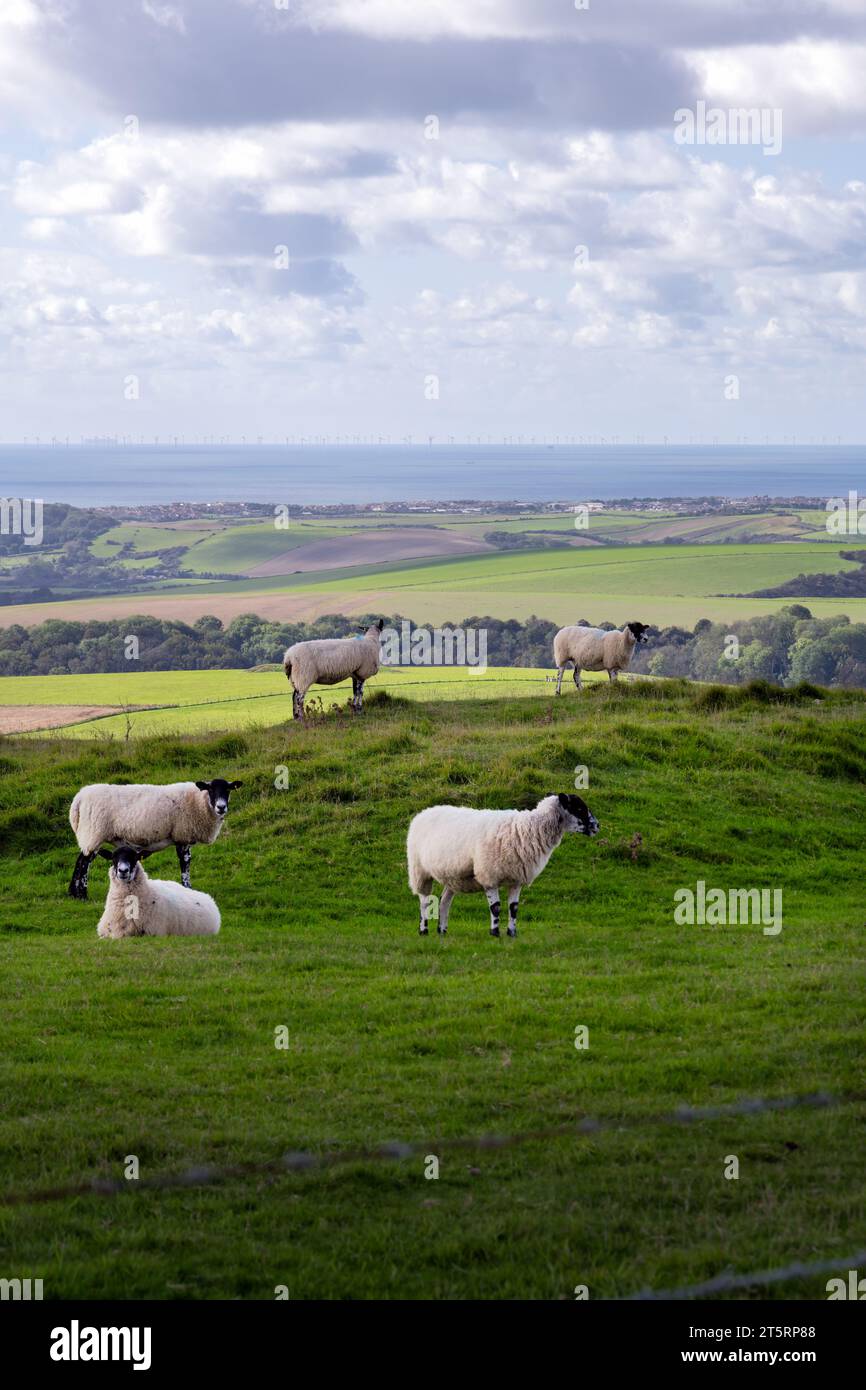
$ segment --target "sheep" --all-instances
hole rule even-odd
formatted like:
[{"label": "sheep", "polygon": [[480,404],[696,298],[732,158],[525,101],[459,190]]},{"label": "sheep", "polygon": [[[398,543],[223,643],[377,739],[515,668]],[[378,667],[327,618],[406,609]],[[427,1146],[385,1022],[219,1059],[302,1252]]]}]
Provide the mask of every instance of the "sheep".
[{"label": "sheep", "polygon": [[128,845],[121,845],[112,853],[101,847],[99,854],[110,861],[109,886],[103,914],[97,927],[97,935],[102,938],[120,939],[133,936],[213,936],[219,932],[221,922],[219,909],[211,896],[171,881],[149,879],[140,861],[149,853]]},{"label": "sheep", "polygon": [[609,631],[579,625],[564,627],[557,632],[554,639],[554,660],[557,667],[556,696],[560,695],[563,675],[567,665],[574,665],[573,679],[577,689],[581,689],[580,670],[595,671],[607,670],[610,681],[615,681],[620,671],[628,670],[635,646],[647,640],[648,625],[633,621],[620,630],[614,629]]},{"label": "sheep", "polygon": [[68,891],[72,898],[86,900],[90,865],[103,843],[128,844],[151,853],[174,844],[180,864],[182,885],[190,889],[191,845],[212,844],[219,835],[226,815],[231,791],[243,786],[242,782],[217,778],[212,780],[161,785],[139,784],[91,784],[78,791],[71,804],[69,818],[80,849]]},{"label": "sheep", "polygon": [[385,623],[381,619],[368,628],[363,638],[325,639],[299,642],[287,649],[284,658],[284,667],[287,678],[293,687],[293,718],[304,718],[304,697],[313,684],[329,685],[336,684],[351,676],[353,685],[352,707],[356,714],[362,711],[364,682],[379,671],[381,634]]},{"label": "sheep", "polygon": [[439,905],[438,933],[445,936],[452,899],[456,893],[485,892],[491,913],[490,935],[499,938],[500,887],[508,887],[508,937],[516,937],[518,906],[521,888],[534,882],[567,831],[594,836],[601,827],[582,799],[572,794],[548,794],[531,810],[479,810],[442,804],[425,809],[412,819],[406,840],[410,890],[420,898],[420,935],[427,936],[433,882],[441,883],[443,889]]}]

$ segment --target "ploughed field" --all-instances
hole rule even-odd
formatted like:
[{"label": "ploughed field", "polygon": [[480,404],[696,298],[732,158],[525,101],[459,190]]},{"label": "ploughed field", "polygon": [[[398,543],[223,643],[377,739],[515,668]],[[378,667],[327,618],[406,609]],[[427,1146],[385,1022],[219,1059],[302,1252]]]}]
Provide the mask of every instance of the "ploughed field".
[{"label": "ploughed field", "polygon": [[[208,1165],[265,1164],[288,1152],[334,1153],[398,1140],[422,1145],[413,1157],[295,1173],[253,1172],[208,1185],[159,1190],[131,1180],[120,1194],[0,1205],[0,1263],[7,1274],[43,1278],[45,1297],[266,1298],[284,1284],[292,1298],[570,1298],[581,1283],[595,1299],[848,1254],[863,1246],[865,1104],[805,1108],[682,1124],[658,1122],[677,1107],[861,1089],[865,970],[862,824],[866,807],[863,695],[738,690],[641,681],[549,701],[513,696],[457,701],[372,698],[360,720],[336,715],[248,730],[144,736],[125,741],[8,737],[0,739],[0,1004],[5,1022],[0,1077],[1,1193],[24,1195],[97,1178],[121,1179],[132,1154],[144,1179]],[[193,885],[216,896],[224,922],[218,939],[97,940],[107,869],[97,860],[87,904],[64,896],[76,852],[66,813],[76,788],[91,781],[164,781],[240,777],[221,839],[192,853]],[[406,885],[403,840],[412,813],[438,801],[502,807],[574,787],[576,767],[587,767],[590,785],[582,793],[603,826],[596,840],[568,836],[522,901],[518,940],[490,940],[483,896],[455,900],[447,940],[417,937],[417,906]],[[709,887],[783,890],[784,927],[676,925],[674,894],[701,881]],[[597,1132],[491,1149],[449,1149],[444,1141],[470,1135],[513,1136],[579,1122],[589,1114],[611,1123]],[[824,1276],[771,1286],[769,1297],[824,1297]],[[170,850],[147,862],[150,876],[179,877]],[[425,1179],[426,1157],[439,1155],[439,1180]],[[739,1157],[739,1180],[724,1178],[728,1155]],[[588,1028],[588,1048],[575,1048],[576,1028]]]}]

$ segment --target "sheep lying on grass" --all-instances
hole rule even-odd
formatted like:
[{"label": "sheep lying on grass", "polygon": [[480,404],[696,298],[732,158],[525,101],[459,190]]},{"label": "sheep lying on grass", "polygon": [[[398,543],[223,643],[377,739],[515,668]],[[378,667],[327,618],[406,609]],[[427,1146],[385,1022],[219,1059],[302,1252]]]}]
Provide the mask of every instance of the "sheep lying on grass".
[{"label": "sheep lying on grass", "polygon": [[109,872],[109,887],[104,911],[97,928],[97,935],[103,938],[119,939],[132,936],[171,936],[216,935],[220,929],[220,913],[214,899],[208,895],[171,881],[149,879],[140,862],[148,853],[124,844],[111,853],[105,849],[98,850],[101,856],[111,861]]},{"label": "sheep lying on grass", "polygon": [[185,887],[190,888],[191,844],[212,844],[220,833],[227,811],[231,791],[243,785],[217,778],[209,782],[187,782],[163,785],[137,784],[128,785],[92,784],[81,789],[71,803],[69,816],[80,850],[68,891],[73,898],[86,899],[90,864],[103,844],[128,844],[150,853],[175,845],[181,868],[181,881]]},{"label": "sheep lying on grass", "polygon": [[304,718],[304,698],[312,685],[335,685],[351,676],[353,685],[352,708],[357,714],[362,711],[364,682],[379,671],[380,643],[384,623],[382,619],[368,628],[363,638],[323,639],[296,643],[285,652],[284,667],[287,678],[293,686],[293,718]]},{"label": "sheep lying on grass", "polygon": [[518,905],[521,888],[532,883],[543,869],[565,833],[570,832],[594,836],[600,825],[581,798],[572,794],[546,795],[533,810],[478,810],[447,805],[432,806],[416,815],[409,826],[407,849],[410,888],[420,899],[420,935],[427,935],[433,882],[441,883],[443,889],[439,905],[438,934],[446,933],[451,902],[456,893],[485,892],[490,907],[491,917],[490,935],[499,938],[500,888],[507,887],[509,911],[508,936],[516,937]]},{"label": "sheep lying on grass", "polygon": [[567,666],[574,665],[573,679],[577,689],[581,688],[580,671],[607,671],[611,681],[616,680],[619,672],[628,669],[636,645],[645,641],[649,625],[633,621],[622,629],[609,631],[577,625],[562,628],[556,634],[554,640],[554,659],[557,669],[556,695],[560,695],[563,675]]}]

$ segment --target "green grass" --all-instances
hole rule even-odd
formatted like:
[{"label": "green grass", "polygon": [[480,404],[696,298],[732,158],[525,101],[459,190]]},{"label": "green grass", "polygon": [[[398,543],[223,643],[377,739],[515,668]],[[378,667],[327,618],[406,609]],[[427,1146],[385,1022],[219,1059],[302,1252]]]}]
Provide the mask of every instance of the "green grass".
[{"label": "green grass", "polygon": [[304,543],[346,534],[337,528],[293,521],[288,529],[277,529],[273,520],[262,523],[247,524],[229,528],[203,541],[189,552],[184,561],[184,567],[197,572],[203,571],[241,573]]},{"label": "green grass", "polygon": [[[791,517],[668,519],[656,516],[596,514],[589,527],[613,540],[636,539],[666,525],[703,528],[703,535],[722,532],[731,538],[765,525],[771,535],[780,527],[803,527],[811,538],[759,542],[618,544],[340,566],[322,571],[229,580],[189,579],[157,582],[145,593],[12,606],[0,610],[0,622],[29,625],[53,618],[117,617],[145,612],[188,620],[208,611],[229,620],[238,613],[238,600],[269,617],[311,618],[326,612],[401,612],[421,623],[444,624],[482,615],[524,620],[534,614],[559,623],[644,620],[659,626],[674,624],[691,628],[699,618],[728,622],[779,610],[792,600],[737,597],[782,583],[802,573],[837,573],[857,567],[839,554],[848,545],[828,545],[826,531],[810,531],[815,519]],[[435,517],[343,519],[334,524],[295,522],[289,530],[279,532],[271,522],[230,525],[191,546],[182,561],[186,570],[240,574],[269,558],[317,538],[343,536],[359,530],[433,521],[463,534],[482,537],[487,530],[568,532],[573,520],[565,516],[450,521]],[[807,594],[802,599],[819,618],[845,613],[852,621],[866,620],[866,598],[813,599]],[[176,540],[184,532],[166,532]],[[148,528],[125,528],[138,534]]]},{"label": "green grass", "polygon": [[[97,704],[123,706],[125,713],[88,720],[39,737],[122,739],[159,733],[190,732],[270,726],[284,722],[290,700],[290,689],[282,669],[271,671],[236,670],[122,673],[100,675],[0,678],[0,705],[20,706]],[[367,688],[370,696],[378,689],[413,700],[459,700],[524,695],[553,697],[552,671],[533,668],[489,668],[472,672],[459,667],[384,667]],[[352,695],[351,680],[329,687],[313,687],[308,699],[329,709],[334,705],[346,706]],[[145,710],[130,710],[135,705],[160,706]],[[588,673],[589,682],[607,677]]]},{"label": "green grass", "polygon": [[[613,598],[643,596],[642,602],[651,604],[656,598],[745,594],[757,588],[774,586],[803,572],[835,573],[857,569],[856,563],[814,541],[782,545],[778,543],[624,547],[531,551],[356,566],[311,575],[277,576],[272,583],[249,579],[231,590],[276,589],[287,592],[347,593],[369,589],[373,582],[408,605],[410,599],[437,597],[440,608],[450,600],[455,607],[467,591],[475,595],[491,594],[491,601],[506,604],[519,595],[531,595],[537,606],[548,596],[567,594],[572,598],[596,601],[600,593]],[[215,586],[202,584],[200,592],[215,592]]]},{"label": "green grass", "polygon": [[213,527],[203,523],[201,530],[193,530],[177,527],[144,526],[125,522],[100,535],[92,542],[90,549],[93,554],[103,558],[115,556],[122,545],[131,544],[135,551],[156,551],[194,545],[212,533]]},{"label": "green grass", "polygon": [[[592,1299],[846,1253],[864,1243],[863,1106],[729,1118],[688,1127],[655,1125],[650,1117],[681,1105],[861,1087],[864,1010],[862,822],[866,807],[864,697],[708,689],[642,682],[554,702],[514,699],[452,703],[371,702],[363,719],[334,718],[244,733],[144,739],[125,745],[57,740],[0,740],[0,998],[5,1028],[0,1070],[0,1145],[4,1191],[121,1175],[126,1155],[138,1155],[143,1177],[196,1165],[267,1161],[283,1152],[430,1139],[482,1133],[513,1134],[594,1114],[647,1124],[496,1152],[443,1154],[439,1181],[425,1181],[422,1159],[160,1192],[0,1208],[0,1262],[5,1274],[44,1278],[46,1297],[268,1298],[284,1283],[294,1298],[570,1298],[576,1283],[588,1283]],[[93,870],[91,903],[73,903],[63,895],[75,854],[65,812],[75,789],[88,780],[166,780],[215,775],[243,778],[220,841],[193,853],[193,884],[218,897],[224,924],[218,940],[98,942],[94,932],[106,880],[103,864]],[[439,800],[500,807],[572,785],[576,764],[589,767],[588,801],[603,823],[596,841],[568,837],[524,899],[518,941],[490,941],[483,898],[458,899],[447,941],[420,940],[402,856],[410,814]],[[785,929],[775,938],[754,927],[675,927],[672,894],[702,877],[710,886],[783,888]],[[772,1287],[770,1297],[824,1297],[824,1277]],[[150,861],[152,875],[177,877],[169,852]],[[723,1179],[728,1154],[740,1157],[739,1181]],[[589,1050],[574,1050],[576,1025],[589,1027]],[[278,1026],[289,1028],[289,1051],[273,1047]],[[274,786],[279,767],[288,768],[288,791]]]}]

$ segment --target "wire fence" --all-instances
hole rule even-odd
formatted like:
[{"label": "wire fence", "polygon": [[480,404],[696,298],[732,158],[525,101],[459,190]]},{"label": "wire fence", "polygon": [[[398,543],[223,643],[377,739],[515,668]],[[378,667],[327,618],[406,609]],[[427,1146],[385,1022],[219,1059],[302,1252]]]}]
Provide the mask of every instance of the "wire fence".
[{"label": "wire fence", "polygon": [[[584,1138],[608,1131],[630,1131],[652,1126],[680,1126],[801,1109],[828,1109],[866,1103],[866,1092],[847,1092],[836,1095],[820,1092],[773,1098],[756,1098],[708,1107],[682,1106],[671,1112],[635,1116],[587,1117],[573,1123],[534,1129],[511,1135],[461,1136],[421,1142],[392,1142],[373,1147],[320,1152],[288,1152],[274,1159],[223,1166],[202,1166],[135,1179],[98,1177],[80,1182],[0,1194],[0,1207],[18,1207],[86,1197],[112,1197],[132,1192],[196,1188],[240,1179],[327,1170],[343,1167],[444,1156],[448,1153],[498,1151],[569,1138]],[[683,1301],[754,1288],[854,1268],[866,1263],[866,1249],[845,1257],[827,1259],[808,1264],[797,1262],[779,1268],[742,1273],[726,1272],[704,1282],[669,1290],[647,1289],[607,1301]]]},{"label": "wire fence", "polygon": [[[58,726],[49,726],[27,732],[50,733],[62,738],[64,729],[101,721],[174,710],[180,712],[217,707],[222,705],[271,700],[287,701],[290,696],[290,688],[274,692],[262,692],[250,695],[237,695],[189,702],[177,701],[166,703],[116,706],[104,713],[93,715]],[[483,668],[468,668],[477,674],[457,679],[441,680],[437,679],[402,681],[392,687],[387,680],[376,687],[390,694],[398,694],[401,689],[421,686],[435,688],[457,685],[473,685],[480,689],[496,684],[539,686],[555,683],[556,674],[540,675],[532,677],[487,677]],[[330,688],[338,692],[351,690],[348,681]],[[146,674],[172,674],[168,672],[153,671]],[[389,675],[388,669],[383,667],[382,671]],[[320,694],[312,698],[325,698]],[[325,687],[313,687],[321,691]]]},{"label": "wire fence", "polygon": [[796,1262],[778,1268],[742,1274],[727,1273],[703,1282],[671,1290],[656,1290],[648,1289],[629,1295],[624,1299],[606,1301],[681,1301],[762,1287],[778,1283],[846,1270],[855,1270],[866,1262],[866,1248],[845,1257],[819,1261],[808,1264]]}]

